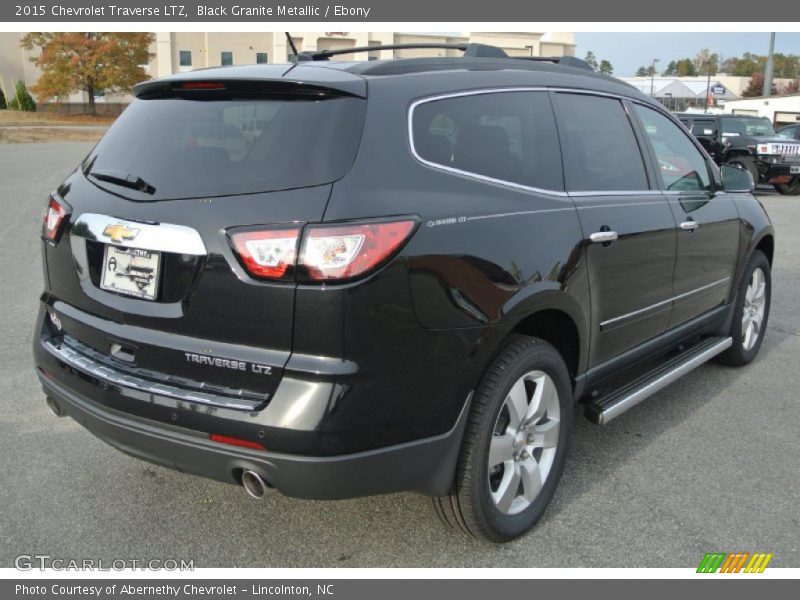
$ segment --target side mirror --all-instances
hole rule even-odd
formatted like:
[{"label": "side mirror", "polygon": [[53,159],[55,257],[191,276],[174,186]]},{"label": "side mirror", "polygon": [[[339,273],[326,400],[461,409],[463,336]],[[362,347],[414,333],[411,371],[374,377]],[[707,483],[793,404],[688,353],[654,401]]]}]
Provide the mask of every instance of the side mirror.
[{"label": "side mirror", "polygon": [[755,182],[749,170],[737,166],[726,164],[720,166],[720,173],[724,191],[730,193],[754,193],[756,188]]}]

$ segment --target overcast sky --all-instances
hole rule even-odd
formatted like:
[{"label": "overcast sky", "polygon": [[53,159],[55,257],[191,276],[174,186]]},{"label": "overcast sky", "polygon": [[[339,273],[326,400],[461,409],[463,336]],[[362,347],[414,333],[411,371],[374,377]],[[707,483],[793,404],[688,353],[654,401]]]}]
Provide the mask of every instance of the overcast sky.
[{"label": "overcast sky", "polygon": [[[653,58],[660,58],[657,68],[661,72],[670,61],[686,57],[692,57],[702,48],[707,48],[726,57],[738,56],[747,51],[759,54],[767,54],[769,47],[769,33],[587,33],[575,32],[575,41],[577,45],[576,56],[583,58],[588,50],[593,51],[598,60],[607,59],[614,65],[614,75],[621,76],[634,75],[639,66],[651,64]],[[785,54],[800,54],[800,33],[776,33],[775,52],[781,52]]]}]

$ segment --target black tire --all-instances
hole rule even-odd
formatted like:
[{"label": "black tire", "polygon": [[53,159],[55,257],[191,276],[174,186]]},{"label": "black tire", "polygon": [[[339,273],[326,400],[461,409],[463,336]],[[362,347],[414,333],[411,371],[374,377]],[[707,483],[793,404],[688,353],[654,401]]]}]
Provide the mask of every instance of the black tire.
[{"label": "black tire", "polygon": [[791,181],[787,184],[775,184],[774,187],[777,192],[783,195],[800,195],[800,175]]},{"label": "black tire", "polygon": [[744,158],[732,158],[727,164],[750,172],[751,176],[753,177],[754,185],[758,186],[760,176],[756,164],[751,160]]},{"label": "black tire", "polygon": [[[474,395],[459,457],[454,486],[449,496],[433,499],[435,510],[444,523],[469,535],[495,542],[507,542],[527,532],[541,517],[552,498],[563,470],[574,407],[570,377],[563,359],[553,346],[537,338],[514,335],[485,373]],[[549,397],[552,405],[558,404],[557,418],[558,430],[553,454],[549,455],[549,470],[539,492],[527,506],[517,514],[505,514],[492,499],[489,465],[489,448],[498,426],[498,417],[504,409],[512,387],[531,372],[544,373],[549,379],[546,386],[553,384],[558,398]],[[550,410],[540,423],[546,427],[550,420]],[[542,460],[542,455],[535,459],[532,449],[527,460]],[[534,395],[525,384],[526,394]],[[531,423],[534,433],[537,428]]]},{"label": "black tire", "polygon": [[[733,318],[730,331],[730,335],[733,341],[732,346],[724,353],[720,357],[723,362],[731,366],[743,366],[752,362],[758,353],[767,328],[771,298],[771,270],[769,262],[763,252],[756,250],[752,255],[745,269],[739,284],[735,301]],[[764,275],[764,293],[765,303],[763,316],[755,343],[750,348],[746,348],[745,343],[746,337],[743,333],[743,321],[747,290],[756,269],[760,269]]]}]

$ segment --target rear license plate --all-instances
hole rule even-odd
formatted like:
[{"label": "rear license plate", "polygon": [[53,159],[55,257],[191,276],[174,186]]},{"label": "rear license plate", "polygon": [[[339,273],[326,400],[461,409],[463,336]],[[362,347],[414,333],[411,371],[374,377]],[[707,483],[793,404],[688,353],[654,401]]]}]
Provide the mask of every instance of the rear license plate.
[{"label": "rear license plate", "polygon": [[790,169],[790,174],[800,174],[800,165],[796,166],[791,166]]},{"label": "rear license plate", "polygon": [[106,245],[105,250],[100,288],[107,290],[148,300],[155,300],[157,294],[160,256],[158,252],[146,250]]}]

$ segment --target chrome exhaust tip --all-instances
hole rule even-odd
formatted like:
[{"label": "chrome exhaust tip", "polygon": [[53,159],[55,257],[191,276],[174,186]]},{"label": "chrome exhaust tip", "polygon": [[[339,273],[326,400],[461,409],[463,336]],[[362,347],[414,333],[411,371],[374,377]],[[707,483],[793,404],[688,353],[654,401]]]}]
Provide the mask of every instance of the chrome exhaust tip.
[{"label": "chrome exhaust tip", "polygon": [[253,498],[258,499],[263,499],[267,494],[271,492],[273,488],[257,473],[251,470],[243,470],[241,477],[241,482],[247,494]]},{"label": "chrome exhaust tip", "polygon": [[65,413],[63,410],[53,398],[46,396],[46,403],[50,411],[54,416],[59,417],[64,417]]}]

